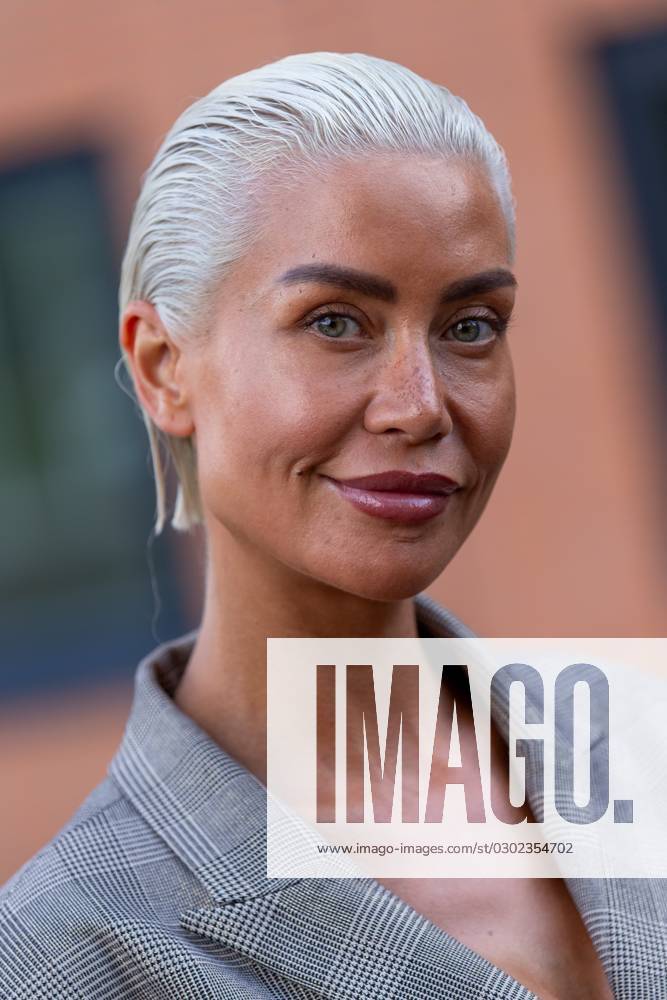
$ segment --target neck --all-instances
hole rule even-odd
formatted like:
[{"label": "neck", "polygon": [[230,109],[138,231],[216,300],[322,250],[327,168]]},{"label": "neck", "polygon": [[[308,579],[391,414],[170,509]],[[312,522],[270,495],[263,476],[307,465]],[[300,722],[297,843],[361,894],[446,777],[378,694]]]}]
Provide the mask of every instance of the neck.
[{"label": "neck", "polygon": [[174,696],[174,702],[224,749],[262,781],[266,780],[266,637],[414,637],[418,635],[414,601],[409,599],[388,602],[372,600],[336,589],[280,564],[227,533],[208,537],[207,569],[204,610],[195,646]]}]

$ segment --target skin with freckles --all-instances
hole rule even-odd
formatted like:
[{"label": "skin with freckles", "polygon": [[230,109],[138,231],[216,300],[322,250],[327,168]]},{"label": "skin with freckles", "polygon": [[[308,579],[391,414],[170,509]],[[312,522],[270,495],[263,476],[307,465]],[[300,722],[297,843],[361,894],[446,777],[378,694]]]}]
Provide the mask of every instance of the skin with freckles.
[{"label": "skin with freckles", "polygon": [[[292,198],[276,197],[267,235],[221,290],[211,347],[188,360],[202,491],[209,514],[208,535],[212,552],[227,544],[223,537],[231,530],[240,546],[256,549],[281,565],[286,579],[298,574],[367,601],[405,600],[431,583],[446,566],[479,519],[509,448],[514,420],[514,384],[507,340],[491,327],[508,318],[515,297],[512,284],[441,306],[438,300],[445,287],[462,278],[508,267],[506,225],[482,171],[424,159],[383,162],[381,179],[364,163],[316,176]],[[440,472],[461,484],[442,516],[421,525],[387,524],[351,510],[322,476],[344,479],[392,469]],[[397,291],[395,303],[313,280],[279,281],[281,275],[301,264],[333,263],[391,280]],[[476,333],[478,342],[461,339]]]},{"label": "skin with freckles", "polygon": [[[264,189],[264,222],[255,247],[219,285],[213,325],[205,337],[177,346],[148,302],[131,302],[122,316],[121,337],[142,403],[160,429],[175,435],[195,434],[208,557],[204,614],[193,652],[174,701],[229,753],[265,781],[265,641],[267,636],[417,636],[413,596],[438,578],[478,522],[509,451],[515,415],[515,392],[508,327],[515,295],[505,218],[485,171],[474,163],[412,154],[377,154],[329,164],[294,187],[275,178]],[[570,896],[561,880],[387,879],[382,882],[430,919],[546,998],[611,997],[604,973]],[[389,471],[438,472],[459,484],[440,513],[414,524],[371,516],[344,498],[335,481]],[[506,781],[499,758],[492,767],[492,781]],[[472,736],[472,720],[460,720],[461,739]]]}]

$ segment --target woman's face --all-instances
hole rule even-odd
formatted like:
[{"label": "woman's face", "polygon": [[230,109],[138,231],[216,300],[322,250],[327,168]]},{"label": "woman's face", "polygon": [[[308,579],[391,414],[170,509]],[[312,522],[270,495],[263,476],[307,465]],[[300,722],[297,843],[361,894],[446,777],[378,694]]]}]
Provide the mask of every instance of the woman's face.
[{"label": "woman's face", "polygon": [[[268,188],[267,221],[258,244],[221,284],[215,322],[207,340],[184,354],[184,369],[196,435],[200,487],[210,542],[228,531],[243,546],[304,576],[370,599],[393,600],[410,597],[430,584],[453,557],[482,514],[509,448],[516,408],[509,343],[503,330],[515,301],[506,223],[485,171],[477,165],[422,156],[389,154],[329,166],[294,189]],[[453,482],[374,483],[390,491],[341,485],[344,481],[389,472],[439,475]]]}]

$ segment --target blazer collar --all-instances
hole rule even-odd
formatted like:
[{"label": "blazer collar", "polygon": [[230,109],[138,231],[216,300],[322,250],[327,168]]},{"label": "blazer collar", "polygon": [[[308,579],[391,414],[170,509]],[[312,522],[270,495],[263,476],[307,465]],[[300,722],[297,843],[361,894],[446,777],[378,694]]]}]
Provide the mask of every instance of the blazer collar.
[{"label": "blazer collar", "polygon": [[[205,887],[211,900],[204,906],[195,905],[179,914],[180,926],[193,933],[226,945],[325,997],[354,997],[375,1000],[391,995],[435,997],[462,995],[481,997],[530,998],[534,995],[513,978],[452,937],[371,878],[297,879],[269,879],[266,875],[266,786],[221,748],[175,705],[170,695],[185,668],[197,635],[197,630],[160,646],[141,661],[136,671],[134,700],[121,745],[108,771],[138,811]],[[566,882],[607,970],[611,974],[610,882],[603,879],[571,879]],[[474,633],[424,593],[415,598],[420,634],[441,637],[474,637]]]},{"label": "blazer collar", "polygon": [[[212,740],[193,720],[178,708],[171,696],[187,664],[197,636],[197,628],[181,637],[161,644],[140,662],[135,673],[133,702],[120,747],[107,770],[146,821],[201,880],[215,902],[229,902],[273,892],[294,879],[268,879],[265,874],[266,788],[256,777]],[[415,600],[419,630],[422,635],[461,637],[474,635],[449,611],[441,607],[426,594],[418,594]]]}]

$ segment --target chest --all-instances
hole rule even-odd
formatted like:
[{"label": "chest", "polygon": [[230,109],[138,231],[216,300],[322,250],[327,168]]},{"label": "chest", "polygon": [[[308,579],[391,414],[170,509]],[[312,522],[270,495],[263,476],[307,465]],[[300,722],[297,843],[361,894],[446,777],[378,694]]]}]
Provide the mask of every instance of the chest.
[{"label": "chest", "polygon": [[[411,878],[377,879],[385,886],[440,928],[509,974],[544,1000],[613,1000],[607,977],[580,915],[562,879],[554,878]],[[491,782],[501,794],[497,801],[509,801],[509,779],[500,736],[494,728],[491,735]],[[458,721],[461,744],[475,739],[472,716],[459,712]]]},{"label": "chest", "polygon": [[401,879],[377,880],[437,926],[512,976],[545,1000],[614,1000],[605,973],[577,910],[561,879]]}]

